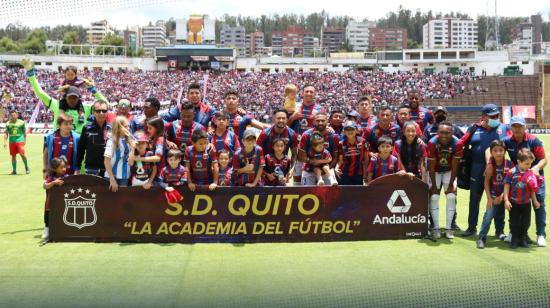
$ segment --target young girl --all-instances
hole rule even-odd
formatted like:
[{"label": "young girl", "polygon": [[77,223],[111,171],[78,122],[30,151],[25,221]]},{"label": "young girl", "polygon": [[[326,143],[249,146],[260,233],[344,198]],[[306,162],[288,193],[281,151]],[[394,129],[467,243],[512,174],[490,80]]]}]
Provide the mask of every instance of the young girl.
[{"label": "young girl", "polygon": [[69,107],[66,100],[66,95],[71,95],[68,92],[69,87],[80,87],[85,84],[85,80],[81,79],[77,76],[77,68],[74,66],[69,66],[64,70],[65,78],[62,82],[61,86],[59,87],[58,92],[65,93],[62,99],[60,100],[59,105],[60,112],[65,113],[69,109],[78,110],[79,116],[79,122],[84,122],[84,107],[82,102],[80,99],[75,107]]},{"label": "young girl", "polygon": [[534,175],[530,169],[535,157],[533,153],[528,148],[521,148],[517,154],[517,165],[513,168],[509,170],[504,179],[504,192],[503,194],[505,207],[510,213],[510,228],[512,236],[510,248],[514,249],[519,246],[528,248],[527,237],[527,233],[530,225],[531,217],[531,201],[536,209],[540,208],[540,204],[536,197],[536,193],[542,180],[541,178]]},{"label": "young girl", "polygon": [[427,155],[427,149],[425,144],[419,139],[417,132],[417,124],[412,121],[406,121],[403,125],[403,129],[401,139],[396,141],[393,150],[392,154],[398,158],[400,165],[404,167],[405,171],[413,174],[420,179],[425,179],[426,169],[425,163]]},{"label": "young girl", "polygon": [[[392,138],[385,136],[383,136],[378,139],[378,156],[374,156],[371,160],[368,166],[367,179],[367,183],[371,182],[375,179],[382,176],[392,174],[396,174],[403,175],[407,174],[404,170],[396,156],[391,155],[392,147]],[[414,174],[408,174],[409,176],[414,177]]]},{"label": "young girl", "polygon": [[303,164],[303,170],[307,172],[312,172],[315,174],[317,185],[324,185],[325,183],[322,176],[324,176],[329,178],[330,185],[338,185],[334,174],[334,170],[330,168],[330,163],[332,160],[332,156],[329,151],[325,147],[325,141],[322,135],[316,132],[311,135],[311,149],[308,154],[308,161],[312,160],[316,160],[321,164],[314,166],[308,163]]},{"label": "young girl", "polygon": [[162,170],[165,164],[165,157],[167,149],[165,136],[164,125],[164,121],[159,117],[153,117],[148,119],[146,123],[146,127],[147,131],[145,135],[149,137],[148,144],[148,149],[154,154],[148,157],[135,157],[135,160],[144,163],[156,163],[157,174],[158,176],[158,171]]},{"label": "young girl", "polygon": [[161,182],[158,185],[166,190],[165,194],[168,204],[174,204],[180,202],[183,198],[179,193],[179,192],[173,188],[179,186],[186,184],[187,180],[185,168],[181,164],[182,154],[180,150],[176,149],[170,149],[167,154],[167,165],[161,170],[160,177]]},{"label": "young girl", "polygon": [[487,199],[487,204],[477,242],[476,241],[477,248],[484,249],[486,244],[486,237],[492,221],[494,217],[497,237],[504,240],[504,217],[505,215],[503,198],[504,186],[504,177],[510,169],[514,167],[513,163],[509,160],[505,159],[506,152],[504,143],[498,139],[491,142],[490,147],[491,158],[486,167],[484,175],[484,186]]},{"label": "young girl", "polygon": [[283,139],[278,138],[273,140],[273,154],[267,154],[265,157],[265,165],[263,174],[264,182],[265,186],[286,186],[290,179],[293,173],[291,171],[291,161],[289,157],[284,153],[285,148],[285,144]]},{"label": "young girl", "polygon": [[130,164],[131,168],[132,180],[132,186],[141,186],[145,189],[149,189],[152,185],[155,178],[157,174],[157,166],[154,161],[148,162],[148,158],[154,158],[154,160],[158,160],[158,157],[154,156],[153,152],[148,150],[148,144],[149,140],[146,135],[143,131],[139,131],[134,134],[134,138],[136,139],[136,147],[134,155],[134,160],[133,164]]},{"label": "young girl", "polygon": [[119,186],[123,187],[128,186],[128,182],[131,174],[130,166],[134,164],[134,154],[135,142],[132,135],[130,134],[128,120],[122,116],[118,116],[112,124],[111,136],[107,141],[104,154],[104,163],[106,172],[105,177],[109,178],[111,191],[116,192]]},{"label": "young girl", "polygon": [[67,176],[66,171],[67,168],[65,160],[61,158],[53,158],[49,164],[49,170],[45,181],[43,187],[46,191],[46,198],[44,216],[44,225],[45,225],[42,236],[43,241],[49,239],[49,218],[50,202],[49,189],[55,186],[60,186],[64,184],[63,178]]},{"label": "young girl", "polygon": [[337,168],[337,173],[341,173],[341,185],[363,185],[364,174],[366,173],[366,166],[368,163],[368,143],[365,142],[363,138],[357,136],[358,130],[357,124],[353,121],[347,120],[343,126],[344,139],[339,144],[339,156]]},{"label": "young girl", "polygon": [[230,156],[230,152],[226,150],[221,150],[218,154],[219,170],[219,174],[218,185],[221,186],[232,186],[233,169],[231,165],[229,165],[230,161],[231,161]]}]

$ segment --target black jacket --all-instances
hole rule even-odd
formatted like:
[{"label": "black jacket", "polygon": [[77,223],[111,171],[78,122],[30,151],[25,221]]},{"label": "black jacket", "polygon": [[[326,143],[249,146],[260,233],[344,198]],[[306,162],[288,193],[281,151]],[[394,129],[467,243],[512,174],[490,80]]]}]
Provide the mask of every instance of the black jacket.
[{"label": "black jacket", "polygon": [[85,162],[85,169],[105,169],[104,164],[104,154],[106,142],[112,126],[106,122],[101,129],[95,121],[85,125],[83,128],[78,145],[77,158],[77,162],[79,169],[82,165],[82,161],[84,160],[84,155],[86,155]]}]

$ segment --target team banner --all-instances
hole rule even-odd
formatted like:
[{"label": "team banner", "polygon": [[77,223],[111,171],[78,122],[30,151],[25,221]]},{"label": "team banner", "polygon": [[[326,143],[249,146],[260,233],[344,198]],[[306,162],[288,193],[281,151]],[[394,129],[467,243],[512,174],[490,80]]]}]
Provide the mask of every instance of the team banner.
[{"label": "team banner", "polygon": [[246,188],[242,187],[219,187],[214,191],[202,189],[192,192],[185,188],[177,188],[184,198],[181,203],[168,205],[162,188],[155,187],[148,190],[139,187],[121,188],[115,193],[109,191],[107,180],[94,176],[78,175],[65,178],[65,185],[50,189],[50,241],[138,242],[171,242],[190,243],[219,242],[234,243],[346,241],[419,238],[426,235],[428,227],[428,186],[418,179],[395,175],[381,177],[368,186],[323,186]]}]

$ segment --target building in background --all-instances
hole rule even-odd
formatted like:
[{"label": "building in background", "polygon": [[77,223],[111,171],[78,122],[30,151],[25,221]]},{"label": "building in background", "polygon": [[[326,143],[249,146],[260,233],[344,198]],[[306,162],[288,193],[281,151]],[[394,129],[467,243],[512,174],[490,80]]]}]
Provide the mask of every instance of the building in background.
[{"label": "building in background", "polygon": [[536,15],[532,15],[531,17],[532,28],[532,54],[536,55],[541,54],[542,38],[542,19],[540,14]]},{"label": "building in background", "polygon": [[168,44],[166,33],[165,22],[159,19],[154,25],[150,23],[148,26],[142,27],[142,46],[146,55],[150,56],[153,55],[154,49],[156,47],[160,47],[167,46]]},{"label": "building in background", "polygon": [[247,56],[265,55],[263,54],[264,50],[265,42],[264,33],[259,31],[254,32],[246,35],[246,40]]},{"label": "building in background", "polygon": [[220,30],[220,44],[224,47],[228,47],[235,48],[238,56],[244,56],[247,54],[246,41],[246,31],[244,27],[240,26],[235,27],[231,27],[224,23]]},{"label": "building in background", "polygon": [[137,50],[142,47],[141,36],[141,29],[137,26],[133,26],[135,27],[130,27],[123,31],[123,37],[125,45],[129,46],[130,50],[134,52],[135,52],[139,51]]},{"label": "building in background", "polygon": [[369,48],[369,28],[373,28],[377,25],[372,21],[362,22],[350,21],[346,28],[346,39],[349,45],[354,52],[367,52]]},{"label": "building in background", "polygon": [[345,29],[341,28],[323,27],[321,33],[321,44],[325,51],[330,52],[335,52],[339,51],[343,47],[345,39]]},{"label": "building in background", "polygon": [[408,34],[406,29],[402,28],[369,28],[369,49],[374,50],[397,50],[406,49],[408,45]]},{"label": "building in background", "polygon": [[423,48],[427,49],[438,48],[477,48],[478,42],[478,26],[476,20],[464,18],[444,18],[431,20],[423,26]]},{"label": "building in background", "polygon": [[102,21],[92,22],[90,28],[89,27],[86,32],[87,42],[90,44],[99,44],[110,34],[114,34],[114,30],[113,29],[106,20],[100,20]]},{"label": "building in background", "polygon": [[291,26],[285,31],[273,31],[272,36],[272,51],[273,55],[285,56],[289,57],[296,56],[308,56],[309,54],[315,46],[315,38],[313,32],[306,31],[298,26]]},{"label": "building in background", "polygon": [[176,44],[215,44],[215,19],[210,19],[208,15],[195,14],[191,14],[188,19],[176,19],[176,29],[175,38]]}]

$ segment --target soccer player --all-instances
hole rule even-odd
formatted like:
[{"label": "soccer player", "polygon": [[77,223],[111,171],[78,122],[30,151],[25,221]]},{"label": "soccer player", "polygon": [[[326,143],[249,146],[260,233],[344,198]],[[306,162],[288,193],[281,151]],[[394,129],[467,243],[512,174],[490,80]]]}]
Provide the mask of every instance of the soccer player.
[{"label": "soccer player", "polygon": [[446,237],[450,239],[454,238],[454,233],[452,229],[452,221],[456,208],[456,187],[455,182],[459,159],[462,157],[462,149],[457,138],[452,135],[452,124],[448,122],[443,122],[439,124],[439,133],[429,141],[428,146],[429,177],[430,179],[430,212],[433,220],[434,238],[441,238],[441,233],[439,227],[439,199],[442,186],[446,197],[447,212],[446,221]]},{"label": "soccer player", "polygon": [[392,139],[387,136],[383,136],[378,139],[378,155],[373,157],[370,161],[367,171],[367,177],[366,182],[369,183],[375,179],[382,176],[392,174],[406,174],[399,162],[398,158],[390,154],[392,153],[393,143]]},{"label": "soccer player", "polygon": [[392,122],[393,117],[391,108],[387,105],[379,107],[378,117],[378,121],[370,127],[364,130],[364,139],[369,143],[369,147],[371,152],[377,152],[378,146],[378,139],[383,136],[388,136],[394,143],[400,137],[401,133],[400,127],[396,123]]},{"label": "soccer player", "polygon": [[10,111],[10,120],[6,124],[6,133],[4,137],[4,146],[6,149],[8,138],[9,140],[9,149],[11,158],[12,166],[12,171],[11,175],[16,175],[16,158],[17,154],[19,154],[25,166],[26,174],[30,174],[30,171],[25,153],[26,133],[25,122],[18,118],[18,113],[15,108]]},{"label": "soccer player", "polygon": [[187,103],[182,104],[180,113],[181,119],[173,122],[169,125],[166,126],[167,134],[170,141],[175,143],[176,146],[180,148],[184,152],[187,147],[192,145],[192,135],[195,131],[200,130],[206,132],[205,127],[198,122],[196,122],[193,120],[195,116],[195,112],[194,108],[192,104],[187,102]]}]

